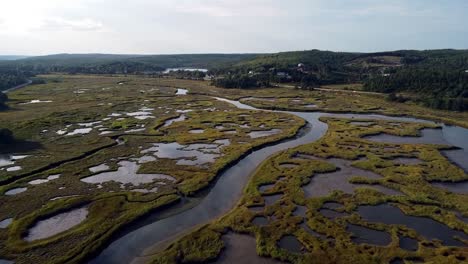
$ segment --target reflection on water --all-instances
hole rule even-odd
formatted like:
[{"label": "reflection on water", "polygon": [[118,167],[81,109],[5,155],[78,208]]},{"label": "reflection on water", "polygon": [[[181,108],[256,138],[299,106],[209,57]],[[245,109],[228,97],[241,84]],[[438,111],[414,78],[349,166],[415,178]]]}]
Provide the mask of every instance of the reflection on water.
[{"label": "reflection on water", "polygon": [[184,120],[186,120],[186,116],[183,114],[178,117],[166,120],[163,126],[163,127],[167,127],[171,125],[176,122],[186,121]]},{"label": "reflection on water", "polygon": [[270,259],[259,256],[256,251],[256,242],[254,237],[247,235],[238,234],[234,233],[229,233],[223,236],[223,240],[225,245],[225,250],[224,248],[220,256],[215,263],[220,264],[253,263],[251,264],[276,264],[283,263],[272,259]]},{"label": "reflection on water", "polygon": [[279,247],[295,253],[301,253],[302,251],[303,246],[301,243],[295,236],[291,235],[288,235],[284,236],[279,240],[278,245]]},{"label": "reflection on water", "polygon": [[449,145],[451,144],[444,139],[442,129],[435,129],[425,128],[420,131],[421,135],[419,136],[397,136],[383,133],[378,135],[366,136],[365,139],[373,141],[385,143],[402,144],[434,144]]},{"label": "reflection on water", "polygon": [[386,204],[382,205],[374,206],[362,206],[358,207],[358,214],[365,220],[369,222],[375,222],[396,225],[404,225],[416,231],[427,239],[437,239],[442,241],[444,245],[451,246],[463,246],[465,244],[453,238],[456,236],[463,239],[468,239],[468,235],[460,231],[454,230],[439,222],[429,218],[406,215],[397,207]]},{"label": "reflection on water", "polygon": [[375,245],[380,246],[384,246],[388,245],[391,241],[391,237],[389,233],[360,226],[359,225],[347,224],[346,230],[352,233],[352,241],[356,243],[362,244],[362,243]]},{"label": "reflection on water", "polygon": [[230,145],[230,139],[224,139],[222,140],[217,140],[210,144],[204,143],[205,144],[199,143],[186,145],[182,145],[176,142],[168,143],[154,143],[152,147],[141,151],[142,154],[150,154],[158,158],[177,159],[176,165],[202,165],[208,163],[214,163],[217,157],[221,157],[222,153],[221,151],[223,147]]},{"label": "reflection on water", "polygon": [[5,191],[5,195],[10,196],[12,196],[26,191],[28,189],[25,187],[21,187],[23,188],[17,188],[11,189],[6,192]]},{"label": "reflection on water", "polygon": [[49,182],[50,181],[57,179],[62,175],[58,174],[55,174],[57,175],[51,175],[49,176],[45,179],[41,179],[33,180],[29,182],[28,183],[32,185],[38,185]]},{"label": "reflection on water", "polygon": [[[335,190],[340,190],[347,193],[353,193],[356,188],[363,187],[363,185],[353,184],[348,181],[354,176],[360,176],[372,179],[378,179],[382,176],[371,171],[360,169],[352,166],[353,161],[341,159],[333,158],[324,160],[325,161],[332,163],[339,169],[337,171],[329,173],[323,173],[315,174],[307,185],[303,186],[303,189],[307,197],[320,197],[328,195],[331,192]],[[382,191],[386,193],[388,188],[381,188],[382,186],[367,186],[365,187],[373,188],[380,188],[378,191]],[[391,194],[388,195],[393,195],[393,191]]]},{"label": "reflection on water", "polygon": [[159,174],[138,174],[137,172],[140,167],[136,162],[126,161],[121,161],[118,163],[119,167],[117,171],[105,172],[81,179],[81,181],[88,183],[97,184],[101,184],[112,181],[121,183],[121,188],[124,189],[126,184],[132,184],[133,186],[137,186],[142,184],[151,183],[156,180],[164,180],[175,181],[175,179],[169,175]]},{"label": "reflection on water", "polygon": [[9,218],[5,219],[1,221],[0,222],[0,229],[2,229],[6,228],[12,223],[13,219],[14,218]]},{"label": "reflection on water", "polygon": [[253,131],[247,134],[252,138],[256,138],[265,137],[273,135],[279,134],[283,131],[280,129],[270,129],[272,130],[258,131]]},{"label": "reflection on water", "polygon": [[79,208],[66,212],[59,214],[44,220],[38,222],[28,231],[28,235],[24,239],[27,241],[32,241],[47,238],[55,235],[65,231],[79,224],[85,220],[88,214],[88,209],[85,207]]}]

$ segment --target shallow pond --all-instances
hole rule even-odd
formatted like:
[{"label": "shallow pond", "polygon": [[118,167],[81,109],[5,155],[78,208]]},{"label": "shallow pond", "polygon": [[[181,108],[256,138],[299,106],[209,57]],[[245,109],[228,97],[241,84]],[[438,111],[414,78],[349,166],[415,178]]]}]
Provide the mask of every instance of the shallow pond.
[{"label": "shallow pond", "polygon": [[253,218],[252,223],[253,225],[262,226],[268,225],[268,219],[266,217],[262,216],[257,216]]},{"label": "shallow pond", "polygon": [[349,123],[352,125],[359,126],[370,126],[376,123],[372,122],[360,121],[354,121]]},{"label": "shallow pond", "polygon": [[126,184],[131,184],[134,186],[138,186],[142,184],[151,183],[157,180],[164,180],[175,181],[175,179],[169,175],[159,174],[138,174],[137,172],[140,167],[136,162],[126,161],[121,161],[118,163],[119,167],[117,171],[105,172],[81,179],[81,181],[88,183],[95,184],[101,184],[112,181],[116,182],[121,183],[121,188],[124,189]]},{"label": "shallow pond", "polygon": [[389,233],[360,226],[359,225],[347,224],[347,231],[352,234],[352,241],[359,244],[363,243],[368,244],[380,246],[384,246],[388,245],[391,241],[391,237]]},{"label": "shallow pond", "polygon": [[188,131],[190,132],[188,133],[195,134],[200,134],[204,133],[204,129],[193,129]]},{"label": "shallow pond", "polygon": [[405,215],[399,208],[392,205],[384,204],[385,205],[371,206],[360,206],[357,210],[358,214],[366,221],[371,222],[375,222],[394,225],[404,225],[416,231],[425,238],[430,240],[435,239],[441,240],[444,245],[451,246],[464,246],[464,244],[453,237],[457,236],[464,239],[468,239],[468,235],[460,231],[456,231],[441,223],[430,218]]},{"label": "shallow pond", "polygon": [[265,206],[270,206],[277,202],[283,195],[284,194],[276,194],[274,195],[267,195],[263,196],[265,202]]},{"label": "shallow pond", "polygon": [[10,196],[12,196],[26,191],[28,189],[25,187],[21,187],[23,188],[17,188],[11,189],[6,192],[5,191],[5,195]]},{"label": "shallow pond", "polygon": [[412,238],[406,237],[400,237],[399,242],[399,243],[400,248],[410,251],[417,251],[418,249],[418,240]]},{"label": "shallow pond", "polygon": [[250,138],[257,138],[270,136],[278,134],[279,134],[283,131],[280,129],[270,129],[272,130],[257,131],[253,131],[249,133],[248,134]]},{"label": "shallow pond", "polygon": [[27,155],[1,155],[0,153],[0,168],[9,166],[14,165],[17,160],[20,160],[25,158],[29,156]]},{"label": "shallow pond", "polygon": [[354,176],[360,176],[372,179],[378,179],[382,176],[371,171],[361,169],[354,167],[351,165],[354,161],[333,158],[331,159],[323,160],[333,164],[340,169],[334,172],[314,174],[309,183],[302,187],[307,197],[320,197],[328,195],[331,192],[335,190],[340,190],[347,193],[353,193],[356,188],[365,187],[374,188],[386,194],[391,195],[399,193],[379,185],[373,185],[375,186],[367,185],[353,184],[348,181]]},{"label": "shallow pond", "polygon": [[177,95],[186,95],[188,94],[188,90],[186,89],[184,89],[178,88],[176,94]]},{"label": "shallow pond", "polygon": [[333,210],[325,208],[323,208],[319,210],[320,213],[327,218],[333,220],[337,218],[346,217],[344,216],[349,216],[349,214],[345,212],[340,212]]},{"label": "shallow pond", "polygon": [[32,228],[30,228],[26,237],[23,239],[27,241],[32,241],[47,238],[63,232],[68,230],[84,221],[88,214],[88,210],[86,207],[82,207],[66,212],[58,214],[45,220],[41,220],[35,224]]},{"label": "shallow pond", "polygon": [[417,165],[423,163],[423,161],[417,158],[409,158],[403,157],[399,157],[397,158],[391,160],[391,161],[397,164],[408,165]]},{"label": "shallow pond", "polygon": [[2,229],[6,228],[12,223],[13,219],[14,218],[9,218],[5,219],[1,221],[0,222],[0,229]]},{"label": "shallow pond", "polygon": [[50,181],[58,179],[61,175],[59,174],[55,174],[57,175],[51,175],[49,176],[45,179],[39,179],[33,180],[29,182],[28,183],[32,185],[38,185],[49,182]]},{"label": "shallow pond", "polygon": [[303,246],[299,240],[294,236],[290,235],[285,235],[287,236],[284,236],[279,240],[278,245],[279,247],[295,253],[301,253],[302,251]]},{"label": "shallow pond", "polygon": [[163,126],[163,127],[167,127],[173,124],[174,123],[184,121],[186,120],[186,116],[183,114],[178,117],[166,120]]},{"label": "shallow pond", "polygon": [[431,129],[427,128],[420,131],[421,135],[419,136],[397,136],[383,133],[381,134],[369,136],[364,137],[365,139],[373,141],[385,143],[402,144],[450,144],[445,140],[443,139],[442,130],[440,129]]},{"label": "shallow pond", "polygon": [[204,143],[203,144],[199,143],[186,145],[182,145],[176,142],[168,143],[154,143],[152,147],[141,151],[141,154],[150,154],[157,158],[173,159],[177,159],[176,164],[179,165],[202,165],[208,163],[214,163],[217,158],[222,156],[221,149],[226,146],[230,145],[230,140],[219,140],[221,141],[216,141],[210,144]]},{"label": "shallow pond", "polygon": [[108,170],[111,168],[106,164],[101,164],[93,167],[90,167],[89,170],[93,173],[95,173]]},{"label": "shallow pond", "polygon": [[218,259],[213,263],[222,264],[249,263],[262,264],[278,264],[283,262],[272,259],[262,257],[257,254],[256,249],[256,242],[254,237],[247,235],[232,233],[228,233],[222,237],[225,245],[225,249],[221,253]]}]

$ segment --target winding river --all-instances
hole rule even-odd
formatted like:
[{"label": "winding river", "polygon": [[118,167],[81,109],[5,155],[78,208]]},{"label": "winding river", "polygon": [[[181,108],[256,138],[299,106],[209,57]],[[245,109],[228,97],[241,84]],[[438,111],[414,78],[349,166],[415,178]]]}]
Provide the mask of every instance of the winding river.
[{"label": "winding river", "polygon": [[[324,135],[327,130],[327,125],[318,119],[323,116],[343,117],[350,118],[381,119],[412,122],[433,122],[425,120],[405,117],[394,117],[372,114],[333,114],[317,112],[296,112],[280,111],[303,118],[308,122],[308,126],[302,129],[295,138],[283,141],[263,148],[251,153],[223,172],[209,192],[196,206],[182,212],[142,226],[121,236],[111,243],[89,263],[127,263],[144,261],[146,256],[150,255],[155,245],[161,245],[173,241],[182,234],[196,227],[207,223],[212,220],[225,214],[232,209],[240,198],[248,180],[260,163],[272,155],[280,151],[316,141]],[[434,142],[451,144],[460,148],[453,156],[451,150],[443,153],[454,162],[462,166],[468,158],[468,129],[459,127],[442,125],[441,129],[434,130],[435,132],[430,135]],[[241,109],[252,110],[261,110],[239,102],[221,98],[216,99],[230,103]],[[156,218],[150,215],[146,218]],[[160,212],[154,212],[157,216]]]}]

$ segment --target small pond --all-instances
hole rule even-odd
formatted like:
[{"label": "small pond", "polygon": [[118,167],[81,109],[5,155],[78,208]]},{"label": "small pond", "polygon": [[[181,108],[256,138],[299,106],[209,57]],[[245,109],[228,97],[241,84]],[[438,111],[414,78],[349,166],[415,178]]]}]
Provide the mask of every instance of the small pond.
[{"label": "small pond", "polygon": [[301,253],[303,248],[303,246],[301,243],[295,236],[291,235],[288,235],[284,236],[279,240],[278,245],[279,247],[295,253]]},{"label": "small pond", "polygon": [[377,230],[372,229],[357,225],[351,224],[347,224],[347,228],[346,228],[348,232],[352,233],[352,241],[359,244],[364,244],[362,243],[369,244],[379,246],[384,246],[388,245],[391,241],[391,237],[389,233]]},{"label": "small pond", "polygon": [[2,229],[6,228],[12,223],[13,219],[14,218],[9,218],[5,219],[1,221],[0,222],[0,229]]},{"label": "small pond", "polygon": [[26,191],[28,189],[25,187],[20,187],[22,188],[17,188],[11,189],[6,192],[5,191],[5,195],[10,196],[12,196]]},{"label": "small pond", "polygon": [[461,231],[454,230],[443,224],[430,218],[405,215],[398,207],[387,204],[372,206],[362,206],[358,207],[357,212],[365,221],[381,223],[393,225],[404,225],[414,230],[427,239],[431,240],[436,239],[441,240],[444,245],[451,246],[465,246],[462,242],[453,238],[457,236],[464,239],[468,239],[468,235]]},{"label": "small pond", "polygon": [[88,213],[88,209],[85,207],[74,209],[67,212],[61,213],[44,220],[41,220],[35,224],[32,228],[30,228],[27,235],[24,240],[28,241],[32,241],[47,238],[63,232],[68,230],[84,221],[87,217]]},{"label": "small pond", "polygon": [[140,167],[136,162],[126,161],[121,161],[118,163],[119,167],[117,171],[105,172],[81,179],[81,181],[88,183],[95,184],[101,184],[112,181],[116,182],[121,183],[122,190],[126,184],[132,184],[133,186],[137,186],[141,184],[151,183],[157,180],[164,180],[175,181],[175,179],[169,175],[159,174],[138,174],[137,172]]},{"label": "small pond", "polygon": [[254,138],[258,138],[270,136],[278,134],[279,134],[283,131],[280,129],[270,129],[272,130],[257,131],[253,131],[249,133],[248,132],[249,137]]},{"label": "small pond", "polygon": [[219,257],[214,263],[221,264],[249,263],[262,264],[278,264],[283,263],[276,260],[262,257],[257,254],[256,249],[256,242],[254,237],[247,235],[232,233],[228,233],[222,237],[225,247],[221,253]]}]

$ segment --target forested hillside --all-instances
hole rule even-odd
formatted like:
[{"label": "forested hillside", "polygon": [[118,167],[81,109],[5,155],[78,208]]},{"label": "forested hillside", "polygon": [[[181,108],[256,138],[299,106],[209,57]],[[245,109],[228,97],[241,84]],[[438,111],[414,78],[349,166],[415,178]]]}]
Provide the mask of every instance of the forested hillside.
[{"label": "forested hillside", "polygon": [[16,69],[8,67],[0,67],[0,91],[2,91],[16,86],[24,83],[27,81],[27,77],[25,72],[16,70]]},{"label": "forested hillside", "polygon": [[412,57],[416,62],[406,64],[401,67],[387,69],[384,74],[374,75],[364,81],[364,90],[388,93],[408,93],[412,95],[419,95],[421,101],[428,106],[435,108],[461,111],[468,110],[468,51],[429,51],[417,53]]}]

